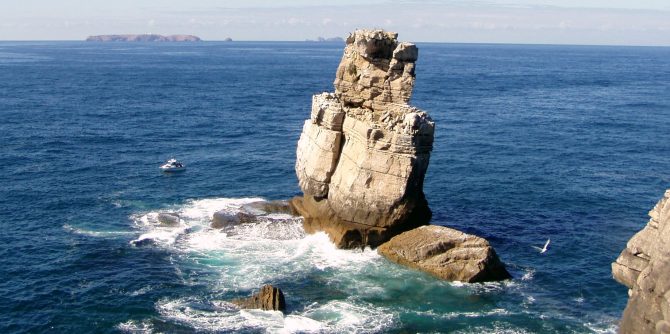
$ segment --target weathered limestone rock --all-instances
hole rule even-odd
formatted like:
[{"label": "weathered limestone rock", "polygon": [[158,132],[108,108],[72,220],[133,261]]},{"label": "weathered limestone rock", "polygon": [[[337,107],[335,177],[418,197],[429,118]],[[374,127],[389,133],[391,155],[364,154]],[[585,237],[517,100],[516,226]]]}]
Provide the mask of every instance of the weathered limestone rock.
[{"label": "weathered limestone rock", "polygon": [[496,281],[511,278],[510,274],[506,270],[493,249],[485,239],[449,228],[440,226],[431,225],[419,227],[396,236],[378,248],[378,252],[390,260],[400,264],[427,272],[439,278],[451,281],[474,282]]},{"label": "weathered limestone rock", "polygon": [[670,188],[664,196],[649,213],[650,219],[646,226],[629,240],[627,246],[612,265],[612,271],[615,279],[629,288],[629,300],[622,318],[620,328],[620,333],[670,333]]},{"label": "weathered limestone rock", "polygon": [[285,300],[283,292],[278,288],[274,287],[271,285],[263,285],[260,290],[259,293],[255,294],[250,297],[246,298],[232,300],[231,303],[232,303],[244,309],[256,309],[280,311],[285,311]]},{"label": "weathered limestone rock", "polygon": [[433,142],[434,123],[426,113],[408,105],[414,83],[414,63],[418,56],[418,50],[414,44],[397,42],[397,34],[378,30],[358,30],[349,36],[342,60],[336,74],[335,93],[324,93],[313,96],[311,118],[305,122],[297,148],[296,171],[304,197],[293,199],[292,204],[304,218],[307,232],[325,230],[339,247],[350,248],[369,245],[375,247],[399,233],[428,223],[432,216],[422,190]]},{"label": "weathered limestone rock", "polygon": [[398,43],[396,33],[379,30],[357,30],[348,37],[343,58],[337,70],[335,83],[336,95],[346,105],[352,107],[363,107],[377,111],[383,111],[385,106],[389,103],[395,103],[406,104],[410,99],[414,83],[414,63],[418,57],[418,50],[415,45],[408,43]]}]

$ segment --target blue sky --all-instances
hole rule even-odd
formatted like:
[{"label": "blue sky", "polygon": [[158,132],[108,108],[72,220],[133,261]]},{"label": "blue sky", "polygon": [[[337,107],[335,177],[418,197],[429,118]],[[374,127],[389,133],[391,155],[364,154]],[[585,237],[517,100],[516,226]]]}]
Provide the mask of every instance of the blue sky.
[{"label": "blue sky", "polygon": [[193,0],[188,1],[166,0],[161,1],[145,0],[24,0],[18,1],[0,0],[0,40],[82,40],[88,35],[126,33],[193,34],[207,40],[219,40],[230,37],[236,40],[304,40],[318,37],[346,36],[348,32],[360,27],[381,28],[398,32],[402,40],[422,42],[529,43],[564,44],[666,45],[670,45],[670,0],[535,0],[495,0],[479,1],[433,0],[425,1],[411,0],[397,1],[379,0],[337,1],[309,0],[245,1]]}]

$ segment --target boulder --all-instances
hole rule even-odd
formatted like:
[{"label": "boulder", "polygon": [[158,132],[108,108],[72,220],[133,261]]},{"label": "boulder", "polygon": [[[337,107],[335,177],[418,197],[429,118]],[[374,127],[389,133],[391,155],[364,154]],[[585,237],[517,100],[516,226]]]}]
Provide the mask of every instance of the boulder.
[{"label": "boulder", "polygon": [[439,278],[451,281],[458,281],[471,283],[502,280],[512,278],[509,274],[493,249],[485,239],[449,228],[440,226],[431,225],[417,228],[398,235],[378,248],[379,253],[394,262],[427,272]]},{"label": "boulder", "polygon": [[250,297],[232,300],[231,302],[241,308],[246,309],[257,309],[279,311],[285,311],[285,301],[283,292],[278,288],[274,287],[271,285],[263,285],[258,293],[254,294]]},{"label": "boulder", "polygon": [[160,224],[167,226],[175,226],[179,225],[180,219],[179,213],[169,212],[158,213],[157,219]]},{"label": "boulder", "polygon": [[664,196],[649,213],[650,219],[645,227],[629,240],[626,247],[612,265],[612,270],[615,280],[629,288],[629,299],[620,324],[620,332],[625,334],[632,333],[670,333],[670,189],[665,192]]},{"label": "boulder", "polygon": [[239,212],[234,214],[221,210],[223,211],[218,211],[213,214],[212,221],[209,227],[216,229],[230,228],[242,224],[253,223],[257,222],[257,218],[255,215],[244,212]]},{"label": "boulder", "polygon": [[273,214],[277,213],[282,214],[296,215],[295,211],[288,201],[282,200],[275,200],[273,201],[259,201],[246,204],[242,206],[242,211],[249,214],[256,215],[262,215]]},{"label": "boulder", "polygon": [[291,204],[304,219],[307,232],[325,231],[339,247],[346,248],[377,246],[399,233],[428,223],[432,215],[423,192],[423,182],[428,166],[434,133],[434,123],[426,113],[407,104],[411,95],[414,83],[414,63],[418,56],[418,49],[412,44],[397,41],[397,34],[380,30],[357,30],[349,36],[334,82],[335,92],[318,94],[313,97],[310,118],[304,122],[302,133],[297,145],[296,172],[304,196],[292,199]]}]

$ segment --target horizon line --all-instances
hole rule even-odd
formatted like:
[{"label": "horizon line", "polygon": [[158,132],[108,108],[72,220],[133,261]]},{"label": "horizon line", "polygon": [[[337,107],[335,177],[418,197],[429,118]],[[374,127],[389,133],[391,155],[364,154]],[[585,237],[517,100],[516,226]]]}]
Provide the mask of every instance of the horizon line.
[{"label": "horizon line", "polygon": [[[305,43],[328,44],[333,44],[340,43],[340,41],[297,40],[238,40],[226,41],[225,39],[217,40],[208,40],[202,39],[199,41],[190,42],[150,41],[145,42],[139,41],[126,42],[122,41],[112,41],[104,42],[80,40],[60,39],[36,40],[13,40],[0,40],[0,43],[9,42],[79,42],[95,44],[120,44],[124,43],[129,44],[192,44],[212,42],[231,43],[241,42],[242,43],[256,42],[261,43],[291,43],[298,42]],[[451,42],[429,41],[412,41],[409,43],[418,44],[463,44],[486,45],[516,45],[539,46],[592,46],[615,47],[654,47],[665,48],[670,47],[670,44],[585,44],[563,43],[533,43],[511,42]]]}]

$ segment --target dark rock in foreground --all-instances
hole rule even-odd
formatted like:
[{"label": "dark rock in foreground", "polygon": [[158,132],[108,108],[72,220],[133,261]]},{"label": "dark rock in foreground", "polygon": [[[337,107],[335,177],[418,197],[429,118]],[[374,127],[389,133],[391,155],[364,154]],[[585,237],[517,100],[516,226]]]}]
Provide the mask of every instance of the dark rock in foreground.
[{"label": "dark rock in foreground", "polygon": [[400,264],[427,272],[439,278],[451,281],[470,282],[468,283],[503,280],[511,277],[493,249],[485,239],[449,228],[440,226],[431,225],[417,228],[403,233],[394,237],[389,241],[378,248],[378,252],[390,260]]},{"label": "dark rock in foreground", "polygon": [[256,309],[280,311],[285,311],[285,301],[283,293],[279,288],[274,287],[271,285],[263,285],[260,290],[259,293],[255,294],[248,298],[236,299],[230,302],[244,309]]},{"label": "dark rock in foreground", "polygon": [[154,34],[125,34],[121,35],[105,35],[89,36],[85,41],[94,42],[198,42],[202,40],[199,37],[191,35],[172,35],[166,36]]},{"label": "dark rock in foreground", "polygon": [[626,247],[612,265],[613,276],[620,283],[629,287],[629,299],[621,320],[620,333],[670,333],[670,188],[664,196],[649,213],[650,219],[646,226],[629,240]]}]

